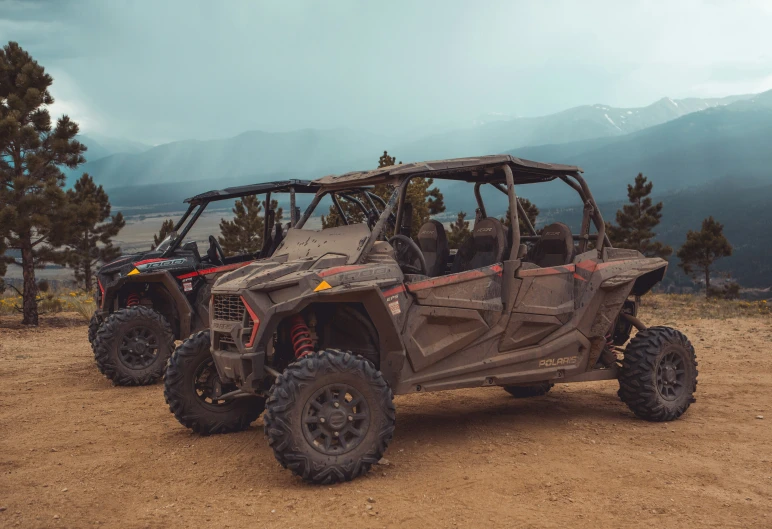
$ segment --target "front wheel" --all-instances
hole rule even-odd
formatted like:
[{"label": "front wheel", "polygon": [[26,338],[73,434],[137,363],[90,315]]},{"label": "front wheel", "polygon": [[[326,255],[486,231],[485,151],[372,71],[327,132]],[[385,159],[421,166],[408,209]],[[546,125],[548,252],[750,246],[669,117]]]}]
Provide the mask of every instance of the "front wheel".
[{"label": "front wheel", "polygon": [[365,473],[380,460],[392,438],[395,425],[395,411],[392,391],[375,366],[360,356],[334,350],[323,350],[306,356],[289,365],[271,388],[264,418],[265,432],[278,462],[306,481],[319,484],[327,484],[351,480]]},{"label": "front wheel", "polygon": [[98,368],[103,374],[117,385],[124,386],[138,386],[152,384],[163,375],[166,363],[174,348],[174,335],[168,321],[160,314],[151,308],[142,306],[133,306],[116,311],[105,319],[96,334],[93,349]]},{"label": "front wheel", "polygon": [[638,417],[651,421],[669,421],[680,417],[694,401],[694,394],[696,390],[698,370],[694,348],[686,336],[678,330],[662,326],[649,328],[636,334],[626,348],[619,376],[620,387],[618,394],[621,399]]},{"label": "front wheel", "polygon": [[206,330],[190,336],[176,349],[169,360],[164,379],[164,397],[171,411],[182,425],[197,433],[204,435],[234,432],[246,429],[263,412],[266,399],[256,396],[237,397],[224,400],[219,397],[238,389],[234,384],[222,384],[210,352],[210,332]]}]

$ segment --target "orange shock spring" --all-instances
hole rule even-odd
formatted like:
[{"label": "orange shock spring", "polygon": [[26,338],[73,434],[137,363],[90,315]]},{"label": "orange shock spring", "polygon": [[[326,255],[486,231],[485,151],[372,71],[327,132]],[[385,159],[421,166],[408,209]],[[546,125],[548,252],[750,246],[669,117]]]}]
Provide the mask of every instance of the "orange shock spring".
[{"label": "orange shock spring", "polygon": [[313,352],[313,342],[311,338],[310,331],[305,321],[301,315],[298,314],[293,316],[290,321],[291,325],[290,330],[290,337],[295,355],[298,359],[312,352]]},{"label": "orange shock spring", "polygon": [[140,302],[140,296],[136,293],[132,293],[128,296],[127,300],[127,304],[126,302],[127,307],[131,307],[139,304]]}]

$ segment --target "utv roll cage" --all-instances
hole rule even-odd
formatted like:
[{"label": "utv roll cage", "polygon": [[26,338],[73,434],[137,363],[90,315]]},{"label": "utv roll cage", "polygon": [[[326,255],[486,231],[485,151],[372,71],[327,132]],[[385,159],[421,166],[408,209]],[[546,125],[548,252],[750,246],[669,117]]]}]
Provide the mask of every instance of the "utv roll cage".
[{"label": "utv roll cage", "polygon": [[[302,193],[310,194],[316,192],[318,186],[307,180],[291,179],[289,180],[232,187],[219,190],[212,190],[191,197],[184,200],[189,206],[181,218],[176,223],[172,231],[177,233],[185,223],[184,229],[176,235],[167,248],[163,251],[162,258],[172,255],[209,204],[213,202],[242,198],[247,196],[265,194],[265,203],[270,204],[271,194],[288,192],[290,196],[290,223],[294,226],[298,216],[295,200],[295,193]],[[263,240],[267,240],[273,226],[273,222],[264,222]]]},{"label": "utv roll cage", "polygon": [[[515,193],[515,185],[543,183],[559,179],[576,191],[584,205],[582,221],[579,234],[572,235],[578,242],[578,254],[586,251],[590,241],[594,241],[599,255],[604,247],[612,247],[605,230],[605,223],[588,185],[581,175],[582,169],[576,166],[536,162],[505,155],[487,156],[413,163],[379,168],[374,170],[349,172],[341,175],[328,175],[312,182],[320,188],[296,227],[302,228],[323,195],[343,189],[350,189],[352,185],[372,186],[380,184],[392,185],[395,189],[373,229],[359,260],[364,258],[383,231],[396,205],[396,218],[392,219],[396,232],[403,223],[407,184],[415,177],[425,177],[463,181],[474,183],[474,195],[483,218],[488,217],[480,192],[481,185],[488,184],[508,196],[511,228],[509,245],[510,249],[509,260],[516,260],[521,243],[539,240],[539,235],[531,224]],[[521,235],[519,221],[521,215],[530,235]],[[596,233],[590,234],[591,224],[595,227]]]}]

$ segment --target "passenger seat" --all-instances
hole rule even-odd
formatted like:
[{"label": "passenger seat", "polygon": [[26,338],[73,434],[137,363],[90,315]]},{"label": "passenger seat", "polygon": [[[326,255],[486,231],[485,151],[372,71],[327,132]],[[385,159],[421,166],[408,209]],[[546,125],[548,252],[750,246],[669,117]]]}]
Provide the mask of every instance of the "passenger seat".
[{"label": "passenger seat", "polygon": [[503,261],[504,252],[507,245],[504,227],[498,219],[488,217],[476,222],[472,235],[460,248],[453,263],[452,273],[456,273],[492,265]]},{"label": "passenger seat", "polygon": [[417,236],[419,246],[425,258],[427,269],[427,273],[429,277],[436,277],[444,274],[450,251],[446,234],[443,224],[435,220],[430,220],[422,225]]},{"label": "passenger seat", "polygon": [[549,267],[562,266],[571,263],[575,256],[575,248],[572,234],[570,229],[566,224],[557,222],[549,225],[544,228],[540,238],[534,248],[532,262],[540,267]]}]

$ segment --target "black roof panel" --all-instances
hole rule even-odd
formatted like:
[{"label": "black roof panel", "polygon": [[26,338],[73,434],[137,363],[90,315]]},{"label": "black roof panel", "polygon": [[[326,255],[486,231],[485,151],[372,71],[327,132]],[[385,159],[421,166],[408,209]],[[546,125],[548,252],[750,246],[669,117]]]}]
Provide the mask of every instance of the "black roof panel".
[{"label": "black roof panel", "polygon": [[213,190],[202,193],[184,200],[185,203],[196,204],[225,200],[270,192],[289,192],[291,186],[298,193],[317,193],[319,186],[307,180],[292,179],[231,187],[219,190]]}]

